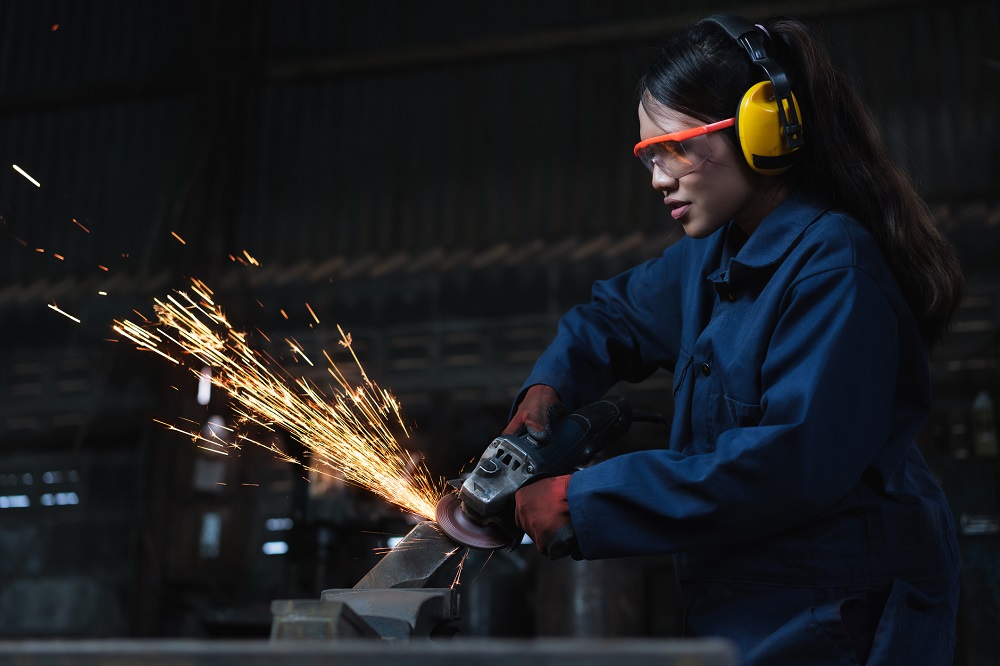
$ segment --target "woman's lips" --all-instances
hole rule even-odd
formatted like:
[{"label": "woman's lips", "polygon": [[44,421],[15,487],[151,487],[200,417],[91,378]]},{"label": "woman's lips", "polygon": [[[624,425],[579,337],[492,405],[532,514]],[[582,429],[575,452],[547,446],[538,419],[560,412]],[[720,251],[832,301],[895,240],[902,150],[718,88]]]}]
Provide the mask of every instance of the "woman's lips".
[{"label": "woman's lips", "polygon": [[665,199],[663,203],[672,209],[670,213],[673,219],[678,220],[687,212],[690,207],[691,203],[689,202],[670,199]]}]

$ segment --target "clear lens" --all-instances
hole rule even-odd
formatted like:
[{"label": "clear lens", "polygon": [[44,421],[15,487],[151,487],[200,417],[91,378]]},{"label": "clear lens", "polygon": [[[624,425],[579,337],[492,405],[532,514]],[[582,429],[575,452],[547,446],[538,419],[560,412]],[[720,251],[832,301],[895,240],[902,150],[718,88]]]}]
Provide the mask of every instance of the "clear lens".
[{"label": "clear lens", "polygon": [[680,142],[674,141],[664,141],[651,144],[640,150],[638,156],[648,169],[652,172],[656,166],[671,178],[678,178],[692,172],[712,153],[706,135],[701,135]]}]

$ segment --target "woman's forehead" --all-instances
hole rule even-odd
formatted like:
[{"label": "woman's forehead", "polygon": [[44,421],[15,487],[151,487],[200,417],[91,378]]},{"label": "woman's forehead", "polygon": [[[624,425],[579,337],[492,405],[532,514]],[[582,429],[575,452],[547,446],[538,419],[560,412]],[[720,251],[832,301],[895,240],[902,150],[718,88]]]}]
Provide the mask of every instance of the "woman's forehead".
[{"label": "woman's forehead", "polygon": [[659,103],[646,96],[639,104],[638,112],[641,126],[648,125],[652,128],[658,129],[658,134],[666,134],[690,128],[701,124],[693,118]]}]

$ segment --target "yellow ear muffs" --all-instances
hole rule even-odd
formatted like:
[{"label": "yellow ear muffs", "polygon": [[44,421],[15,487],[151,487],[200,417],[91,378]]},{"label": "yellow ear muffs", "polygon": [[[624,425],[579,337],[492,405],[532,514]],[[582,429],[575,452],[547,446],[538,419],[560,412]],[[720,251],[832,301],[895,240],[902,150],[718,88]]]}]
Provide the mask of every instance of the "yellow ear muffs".
[{"label": "yellow ear muffs", "polygon": [[[770,81],[762,81],[751,87],[744,95],[738,107],[736,115],[736,130],[740,146],[747,162],[755,172],[765,175],[778,175],[788,170],[794,162],[798,148],[789,148],[779,115],[778,104],[774,97],[773,86]],[[791,93],[791,101],[794,106],[794,118],[802,118],[796,97]],[[785,117],[789,116],[788,101],[786,100]]]}]

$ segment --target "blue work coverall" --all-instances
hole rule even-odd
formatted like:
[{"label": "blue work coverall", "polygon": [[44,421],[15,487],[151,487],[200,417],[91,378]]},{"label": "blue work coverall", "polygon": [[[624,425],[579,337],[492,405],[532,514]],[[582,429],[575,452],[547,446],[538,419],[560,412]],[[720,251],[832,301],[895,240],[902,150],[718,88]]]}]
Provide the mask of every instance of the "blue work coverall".
[{"label": "blue work coverall", "polygon": [[748,665],[857,663],[853,646],[868,621],[869,664],[951,664],[960,561],[951,510],[914,442],[930,411],[929,360],[915,321],[874,239],[849,215],[793,193],[748,237],[732,222],[705,239],[682,238],[657,258],[593,286],[592,302],[574,307],[561,320],[556,338],[539,359],[521,391],[536,383],[553,386],[569,409],[599,399],[617,380],[640,381],[661,367],[673,371],[674,414],[668,449],[626,453],[574,473],[567,490],[571,517],[585,559],[673,552],[688,628],[693,635],[723,636],[733,641]]}]

